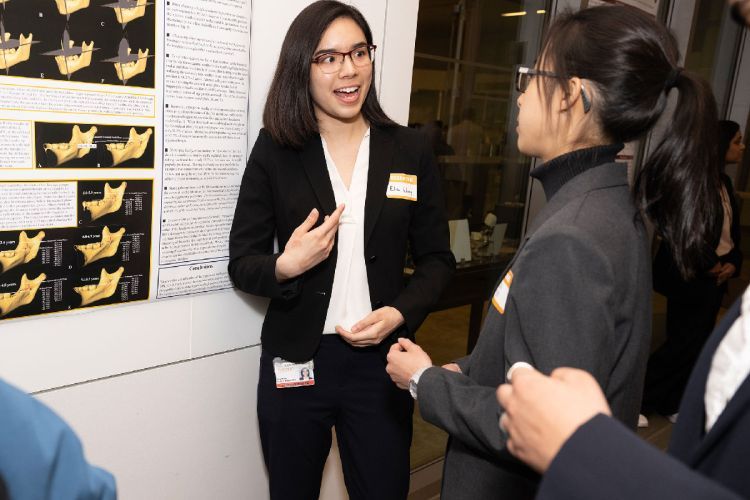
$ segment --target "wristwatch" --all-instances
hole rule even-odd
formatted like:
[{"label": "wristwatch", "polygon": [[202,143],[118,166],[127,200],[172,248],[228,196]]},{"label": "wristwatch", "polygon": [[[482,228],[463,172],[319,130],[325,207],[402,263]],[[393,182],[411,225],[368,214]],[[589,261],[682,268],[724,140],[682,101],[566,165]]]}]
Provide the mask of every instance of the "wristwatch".
[{"label": "wristwatch", "polygon": [[420,369],[412,375],[409,381],[408,388],[410,394],[414,400],[417,400],[417,392],[419,380],[422,374],[429,368],[432,366],[427,366]]}]

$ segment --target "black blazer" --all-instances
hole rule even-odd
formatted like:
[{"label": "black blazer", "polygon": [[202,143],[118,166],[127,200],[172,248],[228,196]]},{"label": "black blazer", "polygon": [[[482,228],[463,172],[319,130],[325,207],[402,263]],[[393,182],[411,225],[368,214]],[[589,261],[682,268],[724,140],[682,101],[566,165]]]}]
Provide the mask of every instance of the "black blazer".
[{"label": "black blazer", "polygon": [[[683,280],[673,261],[669,247],[665,244],[661,244],[654,259],[653,272],[654,290],[668,297],[673,297],[688,301],[701,302],[711,291],[717,287],[715,277],[708,274],[708,270],[712,268],[717,262],[734,264],[736,270],[732,278],[739,276],[742,267],[743,255],[740,247],[741,243],[740,214],[731,179],[725,174],[721,174],[723,184],[728,194],[732,213],[731,218],[730,235],[734,245],[731,251],[720,257],[714,254],[712,261],[708,263],[703,273],[690,281]],[[723,222],[723,212],[717,226],[718,231],[710,245],[714,248],[719,244]],[[723,283],[719,288],[726,288],[726,283]]]},{"label": "black blazer", "polygon": [[[274,355],[296,362],[311,360],[319,344],[330,299],[337,255],[337,242],[328,259],[294,279],[280,284],[275,278],[275,263],[281,252],[274,252],[274,237],[278,238],[279,249],[283,250],[291,234],[303,221],[315,206],[322,215],[335,211],[335,197],[328,174],[320,136],[315,134],[300,151],[278,146],[264,128],[255,143],[243,177],[230,236],[229,274],[236,287],[248,293],[271,298],[261,334],[263,348]],[[401,126],[383,127],[371,126],[370,158],[365,207],[365,253],[368,282],[373,309],[391,305],[402,313],[406,322],[380,345],[384,353],[399,336],[412,337],[451,278],[456,263],[450,248],[448,228],[435,158],[424,136],[413,130]],[[417,201],[385,198],[391,172],[417,175]],[[415,264],[415,272],[405,286],[404,266],[408,246]]]},{"label": "black blazer", "polygon": [[704,433],[705,415],[704,395],[713,357],[720,343],[739,315],[741,298],[732,306],[707,342],[694,369],[683,398],[667,455],[646,443],[612,419],[600,415],[581,426],[565,444],[545,475],[537,499],[649,499],[722,500],[750,498],[750,375],[744,380],[710,431]]}]

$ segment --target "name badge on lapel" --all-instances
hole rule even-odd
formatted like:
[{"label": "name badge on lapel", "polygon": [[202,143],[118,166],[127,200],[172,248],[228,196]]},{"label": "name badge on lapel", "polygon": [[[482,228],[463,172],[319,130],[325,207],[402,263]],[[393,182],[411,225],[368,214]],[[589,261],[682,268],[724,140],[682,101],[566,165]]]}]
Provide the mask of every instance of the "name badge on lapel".
[{"label": "name badge on lapel", "polygon": [[314,364],[313,360],[303,363],[293,363],[277,357],[273,359],[273,364],[275,375],[277,388],[284,388],[306,386],[315,385]]},{"label": "name badge on lapel", "polygon": [[513,279],[513,273],[511,269],[503,279],[501,283],[496,290],[492,299],[492,303],[496,310],[502,315],[504,313],[509,292]]},{"label": "name badge on lapel", "polygon": [[390,173],[389,183],[387,187],[386,196],[393,199],[403,199],[411,201],[417,201],[417,176],[403,173]]}]

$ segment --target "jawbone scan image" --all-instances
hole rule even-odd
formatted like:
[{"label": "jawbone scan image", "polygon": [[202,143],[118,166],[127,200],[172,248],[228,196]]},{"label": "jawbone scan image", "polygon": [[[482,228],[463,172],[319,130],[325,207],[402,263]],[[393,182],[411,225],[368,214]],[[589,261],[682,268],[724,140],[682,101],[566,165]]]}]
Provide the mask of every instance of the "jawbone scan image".
[{"label": "jawbone scan image", "polygon": [[90,0],[55,0],[55,3],[60,14],[68,16],[73,13],[82,9],[89,7]]},{"label": "jawbone scan image", "polygon": [[113,213],[120,209],[124,193],[127,186],[127,182],[123,181],[118,188],[110,188],[109,183],[105,183],[104,190],[104,196],[102,199],[82,202],[83,209],[90,212],[92,221],[110,213]]},{"label": "jawbone scan image", "polygon": [[43,55],[54,56],[59,72],[63,75],[68,77],[79,70],[90,66],[92,59],[92,54],[95,49],[93,40],[89,43],[83,42],[81,46],[75,46],[74,41],[70,39],[67,28],[63,34],[61,42],[61,48],[57,50],[43,53]]},{"label": "jawbone scan image", "polygon": [[137,75],[145,72],[149,55],[149,48],[144,51],[139,49],[137,54],[132,54],[127,40],[123,38],[120,43],[117,57],[104,60],[103,62],[109,62],[113,63],[118,77],[125,85],[129,79]]},{"label": "jawbone scan image", "polygon": [[122,24],[123,26],[129,22],[141,17],[145,16],[146,5],[151,5],[145,0],[119,0],[116,2],[103,5],[103,7],[109,7],[113,9],[115,13],[118,22]]},{"label": "jawbone scan image", "polygon": [[120,266],[114,273],[108,273],[104,267],[101,271],[99,282],[95,285],[87,285],[78,287],[74,287],[74,291],[81,296],[81,306],[85,306],[110,297],[115,293],[121,277],[124,271],[124,267]]},{"label": "jawbone scan image", "polygon": [[70,40],[68,46],[69,50],[80,49],[80,53],[71,55],[58,55],[54,57],[61,74],[66,76],[91,65],[92,55],[94,48],[94,42],[92,41],[88,44],[82,42],[82,47],[74,47],[74,40]]},{"label": "jawbone scan image", "polygon": [[97,127],[93,126],[86,132],[82,132],[78,125],[74,125],[72,130],[70,142],[64,143],[45,143],[43,147],[45,151],[50,151],[55,155],[58,166],[67,162],[73,159],[85,157],[91,151],[94,137],[97,131]]},{"label": "jawbone scan image", "polygon": [[84,266],[101,259],[113,256],[117,251],[122,237],[125,233],[125,227],[112,234],[106,225],[102,232],[102,239],[98,242],[80,245],[75,245],[75,248],[82,253],[84,260]]},{"label": "jawbone scan image", "polygon": [[4,316],[16,309],[32,302],[41,284],[46,278],[46,274],[42,273],[36,278],[31,280],[23,273],[19,289],[15,292],[11,293],[0,293],[0,316]]},{"label": "jawbone scan image", "polygon": [[19,236],[17,247],[13,250],[9,250],[0,252],[0,263],[3,273],[19,265],[28,263],[36,257],[42,241],[45,236],[44,231],[40,231],[32,238],[28,238],[26,232],[22,231]]},{"label": "jawbone scan image", "polygon": [[152,129],[147,129],[143,134],[138,134],[135,128],[131,128],[129,132],[129,137],[127,143],[111,143],[106,145],[106,149],[112,154],[113,160],[113,167],[131,159],[137,159],[141,157],[146,149],[150,138],[152,134]]},{"label": "jawbone scan image", "polygon": [[12,33],[6,33],[3,29],[0,35],[0,69],[5,69],[6,71],[11,67],[22,62],[27,61],[30,57],[30,51],[33,40],[33,35],[31,32],[26,38],[22,33],[17,40],[10,38]]}]

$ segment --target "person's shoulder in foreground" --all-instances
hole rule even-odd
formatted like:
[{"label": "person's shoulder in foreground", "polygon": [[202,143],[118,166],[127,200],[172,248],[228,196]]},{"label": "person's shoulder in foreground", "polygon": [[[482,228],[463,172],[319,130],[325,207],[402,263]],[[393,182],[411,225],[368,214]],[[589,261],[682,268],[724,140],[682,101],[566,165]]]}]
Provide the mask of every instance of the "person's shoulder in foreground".
[{"label": "person's shoulder in foreground", "polygon": [[66,500],[70,499],[85,500],[110,500],[116,498],[115,479],[109,472],[91,465],[85,459],[81,443],[71,428],[47,406],[0,379],[0,479],[4,485],[7,497],[13,500]]}]

